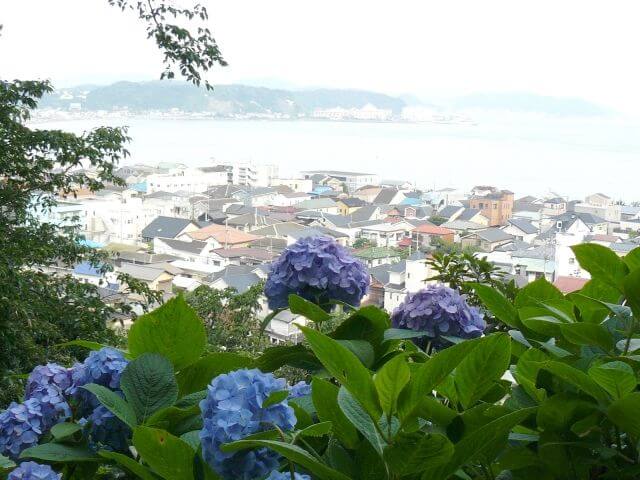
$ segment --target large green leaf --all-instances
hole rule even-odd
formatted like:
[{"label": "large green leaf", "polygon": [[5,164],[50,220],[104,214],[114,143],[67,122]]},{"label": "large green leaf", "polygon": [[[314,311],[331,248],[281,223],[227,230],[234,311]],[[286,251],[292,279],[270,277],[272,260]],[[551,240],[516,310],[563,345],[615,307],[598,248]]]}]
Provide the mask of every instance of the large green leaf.
[{"label": "large green leaf", "polygon": [[528,284],[517,292],[515,302],[515,306],[519,309],[525,306],[537,306],[541,302],[557,299],[562,299],[563,297],[562,293],[552,284],[542,277]]},{"label": "large green leaf", "polygon": [[15,468],[16,464],[9,458],[5,456],[0,454],[0,470],[6,470]]},{"label": "large green leaf", "polygon": [[640,435],[640,392],[635,392],[617,400],[610,405],[607,414],[611,421],[621,428],[622,430],[631,434],[637,439]]},{"label": "large green leaf", "polygon": [[375,358],[374,351],[372,345],[368,342],[364,340],[342,340],[338,339],[335,341],[348,349],[357,356],[360,361],[368,368],[372,368]]},{"label": "large green leaf", "polygon": [[633,312],[636,319],[640,319],[640,268],[637,268],[626,277],[623,282],[623,288],[626,299]]},{"label": "large green leaf", "polygon": [[323,480],[351,480],[347,476],[323,464],[306,451],[295,445],[273,440],[242,440],[227,444],[222,447],[223,451],[234,451],[252,448],[260,448],[264,447],[273,450],[289,460],[301,466],[312,474],[314,479]]},{"label": "large green leaf", "polygon": [[134,429],[133,444],[143,460],[156,473],[167,480],[193,480],[193,469],[195,452],[187,443],[163,430],[141,426]]},{"label": "large green leaf", "polygon": [[[57,440],[64,440],[74,436],[74,435],[82,430],[83,426],[77,423],[71,423],[63,422],[53,426],[50,431],[52,436]],[[135,420],[135,414],[132,418]]]},{"label": "large green leaf", "polygon": [[312,349],[324,366],[341,384],[345,386],[362,405],[368,413],[374,417],[379,417],[380,411],[375,387],[369,371],[351,351],[333,339],[315,330],[301,326],[300,327]]},{"label": "large green leaf", "polygon": [[386,346],[383,345],[383,339],[385,331],[390,327],[389,315],[383,310],[374,306],[370,305],[361,308],[352,313],[347,319],[340,323],[330,335],[333,338],[339,340],[364,340],[368,342],[372,345],[377,359],[383,354]]},{"label": "large green leaf", "polygon": [[194,363],[177,374],[176,378],[181,396],[204,390],[216,376],[235,370],[243,368],[252,368],[255,362],[250,358],[239,354],[228,352],[218,352],[204,356]]},{"label": "large green leaf", "polygon": [[316,323],[320,323],[331,319],[331,315],[329,314],[317,305],[295,294],[291,294],[288,298],[289,310],[294,314],[299,314]]},{"label": "large green leaf", "polygon": [[126,455],[119,453],[105,450],[101,450],[97,453],[102,457],[113,461],[139,478],[143,480],[157,480],[158,477],[152,473],[149,469],[132,458]]},{"label": "large green leaf", "polygon": [[139,422],[143,423],[154,413],[159,410],[173,405],[178,397],[178,386],[175,380],[173,367],[169,359],[157,354],[147,353],[140,356],[128,364],[121,377],[121,388],[134,411]]},{"label": "large green leaf", "polygon": [[48,462],[62,463],[73,462],[95,462],[101,460],[95,452],[86,447],[78,445],[68,445],[60,443],[44,443],[46,444],[37,445],[24,450],[20,455],[21,459],[29,458],[36,460],[42,460]]},{"label": "large green leaf", "polygon": [[265,350],[262,355],[255,359],[255,366],[265,372],[272,372],[285,365],[303,369],[309,371],[316,371],[322,369],[322,365],[315,356],[312,351],[302,344],[295,345],[285,345],[270,347]]},{"label": "large green leaf", "polygon": [[470,285],[488,310],[499,320],[510,327],[518,329],[522,329],[522,325],[518,316],[518,312],[511,302],[498,290],[485,284],[473,283],[468,285]]},{"label": "large green leaf", "polygon": [[621,398],[634,391],[638,383],[635,373],[629,364],[619,361],[614,361],[595,366],[589,369],[588,374],[593,379],[615,399]]},{"label": "large green leaf", "polygon": [[598,244],[592,243],[585,243],[571,247],[581,267],[590,273],[593,278],[599,279],[622,291],[622,283],[628,272],[628,268],[618,255],[610,249]]},{"label": "large green leaf", "polygon": [[353,396],[343,387],[341,387],[338,394],[338,404],[344,414],[356,429],[365,437],[380,456],[382,457],[386,443],[380,435],[376,426],[376,420],[372,419],[370,416]]},{"label": "large green leaf", "polygon": [[606,318],[609,313],[608,309],[600,302],[610,303],[614,303],[618,301],[620,297],[620,293],[617,289],[598,279],[591,279],[577,292],[570,293],[567,297],[578,307],[580,313],[581,321],[591,323],[600,323]]},{"label": "large green leaf", "polygon": [[410,402],[412,405],[417,406],[423,397],[430,394],[471,352],[483,343],[490,337],[477,338],[459,343],[439,352],[413,372],[410,384],[411,389]]},{"label": "large green leaf", "polygon": [[456,369],[455,382],[460,402],[467,409],[484,396],[504,374],[508,368],[511,354],[510,339],[508,335],[504,333],[490,335],[480,346],[469,353]]},{"label": "large green leaf", "polygon": [[587,374],[576,368],[564,363],[556,361],[549,361],[542,364],[541,368],[547,370],[566,382],[571,384],[578,389],[591,396],[602,404],[609,404],[609,399],[606,392],[590,377]]},{"label": "large green leaf", "polygon": [[381,407],[386,414],[390,415],[395,412],[398,398],[401,392],[408,383],[410,379],[410,371],[406,359],[403,355],[398,355],[386,363],[379,369],[374,378],[374,383],[376,387]]},{"label": "large green leaf", "polygon": [[355,427],[351,424],[338,404],[338,396],[339,388],[330,382],[319,378],[314,378],[312,382],[312,399],[317,412],[318,417],[323,421],[331,422],[334,434],[346,448],[355,449],[359,441],[359,437]]},{"label": "large green leaf", "polygon": [[559,326],[560,331],[566,340],[577,345],[592,345],[597,346],[606,351],[610,351],[614,345],[614,339],[604,326],[598,324],[582,322],[578,323],[563,324]]},{"label": "large green leaf", "polygon": [[512,428],[524,421],[527,417],[535,412],[536,407],[519,410],[496,419],[479,428],[468,435],[455,445],[453,455],[450,461],[444,467],[437,467],[424,473],[422,479],[444,480],[454,473],[469,461],[483,454],[483,452],[493,449],[496,442],[504,442]]},{"label": "large green leaf", "polygon": [[632,250],[624,256],[622,260],[627,266],[630,272],[632,272],[637,269],[640,269],[640,247],[636,247],[636,248]]},{"label": "large green leaf", "polygon": [[95,384],[88,384],[82,387],[95,395],[102,405],[103,405],[117,417],[131,428],[134,428],[137,424],[137,420],[136,413],[130,404],[125,401],[121,396],[103,386]]},{"label": "large green leaf", "polygon": [[422,472],[427,465],[432,468],[445,464],[450,460],[453,454],[454,450],[453,444],[444,436],[440,434],[433,434],[416,433],[400,435],[394,440],[394,444],[388,447],[384,452],[384,458],[390,466],[393,472],[400,476],[410,475],[414,475]]},{"label": "large green leaf", "polygon": [[145,353],[158,353],[168,358],[173,364],[176,370],[180,370],[198,360],[206,349],[206,334],[204,324],[193,309],[186,302],[181,295],[172,299],[157,309],[138,318],[134,323],[129,331],[128,338],[129,351],[134,358]]},{"label": "large green leaf", "polygon": [[546,399],[540,406],[537,413],[537,423],[539,428],[547,432],[553,431],[561,433],[570,428],[573,423],[593,412],[596,406],[593,402],[588,401],[577,395],[564,392],[561,392]]}]

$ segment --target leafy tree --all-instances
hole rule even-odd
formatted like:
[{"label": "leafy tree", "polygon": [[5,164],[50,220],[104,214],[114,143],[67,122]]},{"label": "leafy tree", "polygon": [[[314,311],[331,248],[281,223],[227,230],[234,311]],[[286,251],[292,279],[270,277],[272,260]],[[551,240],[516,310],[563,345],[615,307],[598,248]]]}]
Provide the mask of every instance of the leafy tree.
[{"label": "leafy tree", "polygon": [[444,217],[436,215],[429,217],[429,221],[435,225],[439,226],[448,221],[448,219]]},{"label": "leafy tree", "polygon": [[[28,128],[27,123],[40,98],[54,89],[48,81],[0,80],[0,406],[17,397],[20,386],[16,376],[47,360],[70,362],[74,358],[54,345],[79,338],[103,342],[118,343],[115,335],[107,326],[107,321],[119,314],[131,314],[131,305],[112,306],[104,303],[96,286],[79,282],[67,274],[50,275],[50,271],[87,262],[105,272],[111,269],[105,255],[83,245],[77,227],[40,219],[57,206],[59,195],[73,197],[79,189],[98,191],[107,184],[122,184],[113,173],[118,163],[129,155],[125,147],[129,139],[126,128],[101,127],[79,135],[57,130],[43,130]],[[112,0],[108,2],[125,10],[134,10],[147,26],[147,33],[165,53],[163,78],[173,78],[176,71],[197,86],[202,82],[201,74],[217,64],[226,65],[208,29],[199,27],[193,35],[179,21],[206,20],[207,10],[200,6],[189,9],[178,9],[164,1],[133,2]],[[124,274],[118,278],[132,292],[142,295],[145,304],[159,299],[142,284]]]},{"label": "leafy tree", "polygon": [[355,240],[352,245],[354,249],[361,249],[370,247],[375,246],[371,241],[370,239],[362,237],[360,237]]},{"label": "leafy tree", "polygon": [[256,318],[256,313],[260,308],[260,300],[265,284],[261,282],[249,288],[246,292],[239,294],[234,288],[219,290],[203,285],[186,295],[187,302],[198,314],[204,321],[207,331],[210,349],[225,351],[242,351],[254,354],[263,350],[267,343],[265,337],[260,334],[259,322]]}]

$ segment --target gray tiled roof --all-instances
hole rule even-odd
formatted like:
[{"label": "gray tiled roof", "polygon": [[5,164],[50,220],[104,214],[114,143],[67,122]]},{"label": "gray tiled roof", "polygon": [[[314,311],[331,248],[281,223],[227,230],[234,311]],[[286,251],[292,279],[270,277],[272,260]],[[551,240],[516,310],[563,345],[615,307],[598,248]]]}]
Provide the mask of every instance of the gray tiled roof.
[{"label": "gray tiled roof", "polygon": [[449,219],[458,213],[463,207],[454,205],[448,205],[437,212],[437,216]]},{"label": "gray tiled roof", "polygon": [[383,188],[376,197],[373,202],[375,204],[380,204],[389,205],[398,192],[398,190],[393,188]]},{"label": "gray tiled roof", "polygon": [[526,234],[534,234],[538,232],[538,230],[532,223],[525,219],[519,218],[511,218],[508,222],[512,225],[520,230]]},{"label": "gray tiled roof", "polygon": [[366,205],[353,212],[350,216],[352,222],[358,222],[371,220],[378,210],[378,208],[374,205]]},{"label": "gray tiled roof", "polygon": [[461,214],[456,218],[457,220],[466,221],[470,221],[477,215],[482,212],[479,209],[465,208]]},{"label": "gray tiled roof", "polygon": [[514,238],[514,236],[509,234],[498,228],[491,228],[479,231],[473,233],[480,238],[485,241],[492,242],[496,242],[510,240]]},{"label": "gray tiled roof", "polygon": [[152,239],[156,237],[174,238],[183,231],[182,230],[192,223],[191,220],[187,219],[163,216],[159,216],[152,221],[142,230],[141,235],[143,238]]},{"label": "gray tiled roof", "polygon": [[205,247],[207,246],[207,242],[192,240],[194,241],[184,241],[167,238],[156,237],[161,241],[171,247],[172,249],[186,252],[194,254],[200,254]]}]

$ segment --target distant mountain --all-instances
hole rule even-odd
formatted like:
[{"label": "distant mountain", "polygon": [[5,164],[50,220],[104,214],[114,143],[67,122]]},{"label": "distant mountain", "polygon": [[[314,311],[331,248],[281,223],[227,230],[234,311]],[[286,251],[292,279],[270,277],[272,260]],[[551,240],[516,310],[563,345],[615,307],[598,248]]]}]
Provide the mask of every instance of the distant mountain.
[{"label": "distant mountain", "polygon": [[180,82],[155,81],[149,82],[128,82],[124,81],[105,86],[95,87],[87,86],[63,89],[47,96],[41,103],[41,107],[67,108],[74,103],[79,103],[83,110],[111,110],[115,108],[127,108],[133,111],[164,110],[177,109],[190,112],[210,111],[224,115],[233,114],[256,113],[308,114],[317,109],[339,108],[361,108],[369,104],[381,109],[390,109],[397,115],[406,104],[402,99],[374,92],[356,90],[322,89],[294,91],[242,85],[218,85],[211,91]]},{"label": "distant mountain", "polygon": [[478,93],[456,98],[452,103],[452,108],[459,110],[467,110],[471,109],[484,110],[498,110],[523,113],[540,113],[559,116],[591,116],[604,115],[612,112],[600,106],[579,98],[557,97],[544,96],[528,93]]}]

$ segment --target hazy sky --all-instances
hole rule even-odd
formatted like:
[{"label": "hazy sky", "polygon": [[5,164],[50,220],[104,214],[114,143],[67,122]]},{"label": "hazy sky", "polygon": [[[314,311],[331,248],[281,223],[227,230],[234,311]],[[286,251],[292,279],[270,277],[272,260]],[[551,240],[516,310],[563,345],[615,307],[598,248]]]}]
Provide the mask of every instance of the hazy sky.
[{"label": "hazy sky", "polygon": [[[640,65],[638,61],[640,1],[540,0],[396,1],[358,0],[208,0],[210,25],[230,66],[209,76],[214,82],[225,83],[252,80],[272,84],[275,78],[284,85],[365,88],[394,94],[411,93],[427,98],[479,92],[526,91],[545,95],[581,97],[627,113],[640,114]],[[0,78],[51,78],[57,85],[157,78],[162,69],[160,55],[132,14],[123,14],[103,0],[0,0],[0,23],[5,25],[0,41]]]}]

